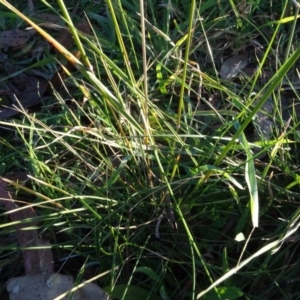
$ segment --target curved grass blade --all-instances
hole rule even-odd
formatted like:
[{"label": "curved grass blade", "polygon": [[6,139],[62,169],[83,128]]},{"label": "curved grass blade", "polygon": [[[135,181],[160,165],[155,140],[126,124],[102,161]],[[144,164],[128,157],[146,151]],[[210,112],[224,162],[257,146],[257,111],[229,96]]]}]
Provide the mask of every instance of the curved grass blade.
[{"label": "curved grass blade", "polygon": [[[241,132],[238,137],[241,144],[246,152],[247,160],[245,167],[245,178],[250,194],[250,207],[253,227],[258,227],[259,219],[259,205],[258,190],[255,172],[255,168],[253,155],[251,149],[251,148],[245,136],[244,132]],[[238,131],[239,125],[238,121],[237,120],[234,125]]]}]

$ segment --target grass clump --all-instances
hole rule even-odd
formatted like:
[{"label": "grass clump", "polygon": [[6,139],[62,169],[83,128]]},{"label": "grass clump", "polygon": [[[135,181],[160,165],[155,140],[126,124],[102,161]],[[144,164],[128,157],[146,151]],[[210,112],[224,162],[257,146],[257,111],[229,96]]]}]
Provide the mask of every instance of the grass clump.
[{"label": "grass clump", "polygon": [[[23,28],[28,25],[16,8],[33,21],[40,34],[35,39],[48,40],[56,50],[51,49],[39,58],[29,59],[30,51],[21,57],[27,58],[27,68],[58,68],[60,63],[66,75],[62,83],[52,88],[51,93],[42,98],[42,105],[8,120],[1,120],[3,134],[0,141],[1,153],[0,159],[2,176],[12,172],[27,171],[29,180],[23,185],[15,183],[14,197],[33,205],[38,215],[40,234],[52,244],[56,271],[86,279],[93,278],[114,299],[267,299],[298,298],[297,282],[299,276],[297,246],[299,184],[298,167],[299,115],[298,68],[299,54],[297,19],[300,8],[287,1],[277,2],[270,6],[257,1],[242,1],[238,6],[232,1],[207,2],[165,1],[129,2],[121,0],[112,2],[79,1],[73,4],[62,1],[50,2],[43,1],[34,8],[34,13],[45,12],[60,16],[64,27],[72,36],[75,43],[68,48],[59,42],[61,33],[45,28],[28,13],[28,8],[15,3],[15,8],[8,8],[6,1],[1,1],[2,29],[17,24]],[[20,252],[15,240],[1,247],[2,282],[23,272]],[[246,54],[247,68],[226,79],[218,75],[228,58]],[[257,119],[270,100],[273,109],[264,114],[271,123],[271,133],[267,136]],[[14,232],[3,210],[1,233],[6,238]],[[82,21],[87,23],[84,30],[77,30]],[[67,70],[67,60],[76,68]],[[71,14],[77,4],[76,13]]]}]

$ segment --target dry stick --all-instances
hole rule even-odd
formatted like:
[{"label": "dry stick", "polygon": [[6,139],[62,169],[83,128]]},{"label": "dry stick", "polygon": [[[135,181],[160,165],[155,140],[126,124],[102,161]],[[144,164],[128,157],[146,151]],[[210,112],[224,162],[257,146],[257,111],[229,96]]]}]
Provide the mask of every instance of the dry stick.
[{"label": "dry stick", "polygon": [[21,248],[26,247],[38,247],[38,249],[23,250],[23,257],[25,272],[26,275],[43,274],[52,274],[54,270],[53,265],[53,257],[49,242],[41,239],[38,236],[38,231],[34,229],[27,230],[28,227],[32,227],[36,225],[34,221],[28,222],[22,224],[22,220],[29,218],[33,220],[37,216],[35,212],[32,207],[28,206],[22,208],[18,208],[18,207],[8,191],[6,190],[7,186],[7,183],[0,179],[0,198],[8,213],[12,222],[18,222],[15,226],[19,244]]}]

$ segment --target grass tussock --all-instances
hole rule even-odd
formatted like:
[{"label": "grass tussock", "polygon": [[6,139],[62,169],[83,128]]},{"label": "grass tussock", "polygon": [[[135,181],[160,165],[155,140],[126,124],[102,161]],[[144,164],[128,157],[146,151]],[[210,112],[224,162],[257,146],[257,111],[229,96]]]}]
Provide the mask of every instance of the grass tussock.
[{"label": "grass tussock", "polygon": [[[2,177],[23,172],[28,175],[26,180],[10,186],[13,198],[33,206],[37,214],[39,234],[52,244],[55,271],[74,275],[76,280],[96,278],[96,283],[115,299],[300,299],[298,288],[299,274],[298,240],[299,212],[299,58],[300,54],[298,21],[299,7],[291,1],[239,1],[152,1],[130,1],[40,1],[31,12],[27,6],[10,0],[14,8],[8,6],[4,0],[0,2],[1,30],[29,27],[23,15],[29,18],[38,32],[26,49],[2,49],[16,65],[48,74],[50,79],[60,68],[62,79],[42,97],[40,105],[21,111],[19,115],[0,121],[0,173]],[[0,262],[1,266],[2,298],[7,297],[4,290],[7,279],[23,274],[23,265],[13,226],[3,208],[1,218]],[[34,14],[47,13],[61,17],[60,29],[44,26]],[[32,49],[45,40],[52,45],[37,56],[32,56]],[[72,34],[72,44],[67,48],[60,40],[63,30]],[[227,65],[233,70],[225,79],[220,76],[220,70]],[[263,117],[269,122],[270,133],[263,126]],[[239,71],[241,61],[247,66]],[[239,56],[237,61],[227,60]]]}]

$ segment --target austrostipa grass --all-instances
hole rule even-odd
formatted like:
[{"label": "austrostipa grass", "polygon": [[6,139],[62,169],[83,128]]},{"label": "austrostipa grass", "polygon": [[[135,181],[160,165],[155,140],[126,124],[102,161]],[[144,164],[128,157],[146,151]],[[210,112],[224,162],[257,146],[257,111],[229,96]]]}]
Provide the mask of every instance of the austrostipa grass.
[{"label": "austrostipa grass", "polygon": [[[61,68],[62,83],[52,85],[52,91],[43,95],[41,106],[21,111],[19,115],[7,120],[0,120],[1,132],[0,176],[4,177],[26,171],[28,180],[24,183],[17,182],[9,188],[14,198],[32,204],[37,214],[37,227],[41,236],[50,242],[53,250],[55,272],[73,275],[78,286],[84,280],[94,281],[114,299],[300,299],[297,283],[299,276],[298,240],[299,214],[299,58],[300,54],[298,20],[299,8],[294,1],[269,2],[255,1],[168,1],[43,1],[35,4],[33,13],[25,3],[0,1],[1,30],[32,27],[38,31],[22,54],[22,49],[3,49],[8,58],[29,73],[54,68]],[[15,235],[15,229],[3,209],[1,219],[1,299],[9,299],[4,287],[8,279],[25,273]],[[247,58],[241,62],[247,66],[224,79],[219,73],[222,68],[240,66],[232,57]],[[30,51],[43,42],[52,46],[37,57]],[[50,15],[60,16],[59,29],[49,23]],[[62,35],[69,33],[75,42],[67,47]],[[74,68],[68,70],[67,60]]]}]

